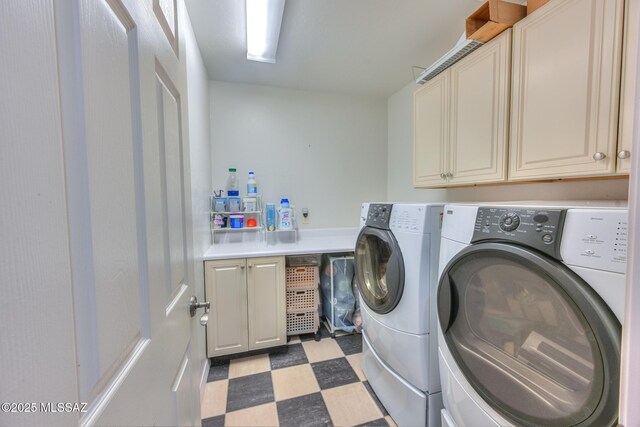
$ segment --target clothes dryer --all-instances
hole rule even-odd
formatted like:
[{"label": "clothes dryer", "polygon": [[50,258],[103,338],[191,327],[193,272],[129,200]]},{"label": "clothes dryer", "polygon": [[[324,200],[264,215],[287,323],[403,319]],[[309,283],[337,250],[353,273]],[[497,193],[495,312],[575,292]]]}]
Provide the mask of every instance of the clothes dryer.
[{"label": "clothes dryer", "polygon": [[355,247],[355,265],[363,318],[363,345],[362,368],[372,387],[387,410],[398,424],[415,426],[424,425],[440,425],[441,396],[437,357],[437,332],[435,304],[442,204],[403,204],[365,203],[361,211],[361,230]]},{"label": "clothes dryer", "polygon": [[544,426],[571,425],[612,426],[617,424],[621,328],[624,303],[627,235],[627,209],[613,204],[596,206],[587,204],[568,207],[548,205],[499,206],[446,205],[445,209],[440,258],[440,276],[438,294],[438,330],[440,371],[444,404],[442,423],[447,426]]}]

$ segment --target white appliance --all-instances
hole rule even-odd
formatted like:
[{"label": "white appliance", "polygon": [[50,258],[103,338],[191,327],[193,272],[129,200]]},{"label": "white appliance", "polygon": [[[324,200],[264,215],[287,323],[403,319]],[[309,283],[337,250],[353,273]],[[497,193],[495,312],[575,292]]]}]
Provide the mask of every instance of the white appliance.
[{"label": "white appliance", "polygon": [[363,345],[362,368],[373,389],[394,420],[401,426],[440,425],[441,398],[437,356],[437,332],[435,302],[442,204],[402,204],[364,203],[361,210],[361,230],[357,240],[355,252],[355,266],[360,295],[363,324]]},{"label": "white appliance", "polygon": [[439,267],[438,310],[439,363],[443,397],[442,424],[446,426],[581,425],[605,426],[617,424],[621,322],[623,317],[627,239],[627,209],[619,203],[597,205],[577,204],[570,207],[537,205],[510,206],[445,205]]}]

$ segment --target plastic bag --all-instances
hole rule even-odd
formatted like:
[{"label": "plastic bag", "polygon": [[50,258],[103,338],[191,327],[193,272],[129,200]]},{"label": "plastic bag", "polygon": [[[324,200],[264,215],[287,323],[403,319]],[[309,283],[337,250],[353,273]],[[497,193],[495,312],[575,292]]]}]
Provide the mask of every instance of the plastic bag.
[{"label": "plastic bag", "polygon": [[[353,290],[354,268],[354,263],[353,259],[339,258],[330,263],[330,257],[325,255],[323,258],[323,266],[321,276],[321,288],[323,313],[327,320],[333,323],[334,328],[352,332],[354,328],[353,318],[356,302]],[[332,301],[331,282],[333,276],[333,299]]]}]

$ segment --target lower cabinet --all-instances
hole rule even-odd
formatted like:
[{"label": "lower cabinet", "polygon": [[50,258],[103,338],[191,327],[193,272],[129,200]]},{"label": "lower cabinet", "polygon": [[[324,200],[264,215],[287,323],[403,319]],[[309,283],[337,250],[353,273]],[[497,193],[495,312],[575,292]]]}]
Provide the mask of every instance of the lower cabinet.
[{"label": "lower cabinet", "polygon": [[212,304],[207,329],[207,357],[213,357],[282,345],[287,343],[286,326],[286,302],[285,257],[261,257],[211,261],[205,261],[205,284],[206,298]]}]

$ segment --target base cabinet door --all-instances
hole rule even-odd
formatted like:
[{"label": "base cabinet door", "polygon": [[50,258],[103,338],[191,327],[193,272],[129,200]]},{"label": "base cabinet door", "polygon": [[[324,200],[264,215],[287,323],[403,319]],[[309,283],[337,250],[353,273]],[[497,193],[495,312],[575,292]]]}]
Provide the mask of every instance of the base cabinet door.
[{"label": "base cabinet door", "polygon": [[253,350],[287,344],[286,328],[286,294],[285,271],[285,257],[264,257],[264,258],[247,259],[248,320],[249,324],[248,334],[249,344],[249,350]]},{"label": "base cabinet door", "polygon": [[206,298],[211,304],[207,329],[207,357],[214,357],[283,345],[287,343],[286,326],[286,296],[285,257],[258,257],[205,262],[205,284]]},{"label": "base cabinet door", "polygon": [[234,259],[230,260],[210,261],[205,262],[205,284],[206,298],[211,304],[207,329],[207,349],[208,357],[218,356],[248,351],[247,289],[246,282],[246,259]]},{"label": "base cabinet door", "polygon": [[554,0],[532,15],[513,25],[513,58],[509,176],[511,180],[523,180],[603,175],[615,173],[622,35],[623,0]]}]

